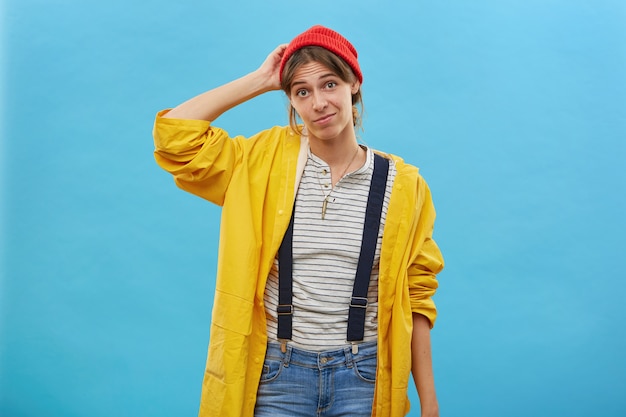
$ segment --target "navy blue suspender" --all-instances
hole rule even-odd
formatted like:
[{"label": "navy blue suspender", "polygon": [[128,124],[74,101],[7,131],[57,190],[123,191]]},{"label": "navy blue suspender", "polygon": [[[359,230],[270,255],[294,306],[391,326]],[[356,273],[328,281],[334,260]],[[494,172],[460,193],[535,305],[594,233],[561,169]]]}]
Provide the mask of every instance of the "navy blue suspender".
[{"label": "navy blue suspender", "polygon": [[365,315],[368,300],[367,295],[376,248],[386,186],[389,164],[388,160],[375,153],[374,166],[366,210],[362,243],[349,311],[347,335],[347,341],[361,341],[364,337]]},{"label": "navy blue suspender", "polygon": [[294,221],[295,203],[294,207],[289,225],[279,249],[279,279],[278,302],[277,312],[278,322],[278,328],[277,335],[278,339],[291,340],[292,336],[292,321],[293,313],[292,294],[293,272],[293,257],[292,246]]},{"label": "navy blue suspender", "polygon": [[[361,248],[349,310],[347,337],[348,341],[360,341],[364,339],[365,316],[368,300],[367,296],[376,248],[389,167],[389,161],[378,154],[374,154],[374,166],[367,204]],[[293,271],[292,267],[293,261],[292,243],[295,205],[290,222],[278,252],[279,266],[278,313],[278,339],[291,340],[292,336],[292,322],[293,312],[292,295]]]}]

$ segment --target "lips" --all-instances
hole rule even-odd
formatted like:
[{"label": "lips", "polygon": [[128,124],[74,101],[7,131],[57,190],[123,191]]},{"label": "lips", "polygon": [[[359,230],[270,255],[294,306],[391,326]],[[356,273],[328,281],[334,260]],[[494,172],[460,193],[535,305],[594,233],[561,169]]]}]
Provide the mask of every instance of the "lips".
[{"label": "lips", "polygon": [[329,114],[315,120],[314,119],[314,123],[323,124],[329,122],[335,114],[333,113],[334,114]]}]

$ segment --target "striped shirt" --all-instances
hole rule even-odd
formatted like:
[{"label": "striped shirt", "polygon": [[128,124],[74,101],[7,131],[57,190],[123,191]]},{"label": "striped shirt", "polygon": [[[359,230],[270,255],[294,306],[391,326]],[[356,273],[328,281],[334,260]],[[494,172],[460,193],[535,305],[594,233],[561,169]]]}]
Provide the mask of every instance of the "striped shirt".
[{"label": "striped shirt", "polygon": [[[304,349],[318,351],[347,345],[347,326],[348,312],[361,246],[366,207],[373,170],[373,151],[367,148],[367,159],[363,166],[340,179],[333,189],[331,182],[331,175],[329,165],[310,152],[296,196],[293,239],[293,329],[292,342],[294,346]],[[368,293],[364,341],[375,341],[377,334],[378,265],[383,232],[391,190],[396,172],[395,166],[391,160],[389,171],[373,268]],[[277,342],[278,262],[276,258],[269,275],[264,296],[269,341]],[[328,200],[324,218],[322,220],[322,206],[326,196]]]}]

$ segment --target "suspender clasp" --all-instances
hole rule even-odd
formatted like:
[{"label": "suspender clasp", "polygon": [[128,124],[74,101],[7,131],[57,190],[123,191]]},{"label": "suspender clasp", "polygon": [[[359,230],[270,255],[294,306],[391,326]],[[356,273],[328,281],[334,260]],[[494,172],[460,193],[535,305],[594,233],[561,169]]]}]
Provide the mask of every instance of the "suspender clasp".
[{"label": "suspender clasp", "polygon": [[350,307],[365,308],[367,308],[368,303],[368,299],[364,297],[352,297],[350,303]]},{"label": "suspender clasp", "polygon": [[281,305],[279,304],[277,308],[277,314],[280,315],[292,315],[293,313],[293,305],[291,304],[287,304]]}]

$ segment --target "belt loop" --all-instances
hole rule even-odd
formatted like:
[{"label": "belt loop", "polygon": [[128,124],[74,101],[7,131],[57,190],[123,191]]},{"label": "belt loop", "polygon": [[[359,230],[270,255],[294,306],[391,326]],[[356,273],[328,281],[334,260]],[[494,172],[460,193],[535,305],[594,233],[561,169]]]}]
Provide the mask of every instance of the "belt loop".
[{"label": "belt loop", "polygon": [[285,367],[289,367],[290,362],[291,358],[292,350],[293,352],[292,346],[288,345],[286,347],[286,352],[284,352],[284,354],[283,363]]},{"label": "belt loop", "polygon": [[345,347],[344,349],[344,353],[346,360],[346,367],[348,368],[352,368],[353,366],[353,357],[352,352],[350,347]]}]

